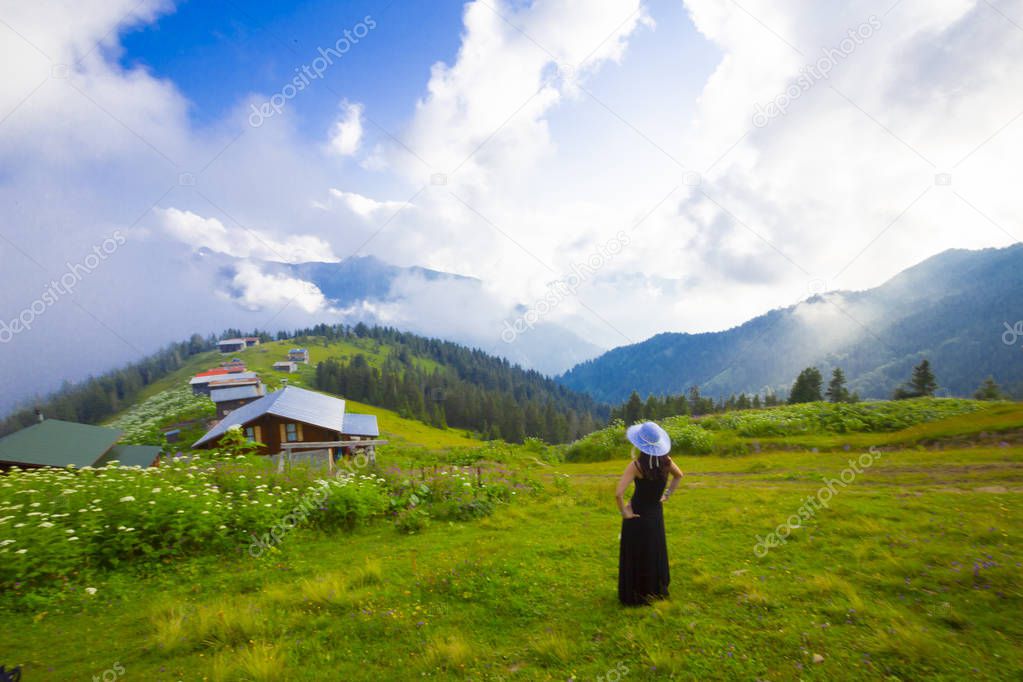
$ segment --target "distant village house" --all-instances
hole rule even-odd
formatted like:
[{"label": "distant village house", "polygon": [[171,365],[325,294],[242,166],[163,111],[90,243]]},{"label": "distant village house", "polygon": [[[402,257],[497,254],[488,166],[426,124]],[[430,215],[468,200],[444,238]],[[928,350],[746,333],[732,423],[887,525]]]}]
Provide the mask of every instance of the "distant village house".
[{"label": "distant village house", "polygon": [[309,364],[309,351],[304,348],[294,348],[289,351],[289,360],[306,364]]},{"label": "distant village house", "polygon": [[219,387],[256,384],[260,381],[258,375],[254,372],[235,372],[214,370],[196,374],[189,382],[194,395],[205,395],[209,396],[213,387]]},{"label": "distant village house", "polygon": [[0,469],[6,470],[13,466],[22,468],[63,467],[73,466],[80,468],[87,466],[100,467],[116,459],[122,466],[150,467],[155,464],[162,449],[157,446],[141,446],[117,444],[123,432],[116,429],[70,422],[54,419],[44,419],[38,423],[0,439]]},{"label": "distant village house", "polygon": [[235,410],[264,396],[265,388],[262,382],[233,385],[220,382],[213,382],[210,386],[210,397],[215,404],[217,418],[222,419]]},{"label": "distant village house", "polygon": [[273,364],[273,370],[289,373],[297,372],[298,368],[297,363],[290,361],[280,361]]},{"label": "distant village house", "polygon": [[220,353],[225,354],[238,352],[244,350],[247,346],[246,339],[242,338],[223,339],[217,343],[218,349]]}]

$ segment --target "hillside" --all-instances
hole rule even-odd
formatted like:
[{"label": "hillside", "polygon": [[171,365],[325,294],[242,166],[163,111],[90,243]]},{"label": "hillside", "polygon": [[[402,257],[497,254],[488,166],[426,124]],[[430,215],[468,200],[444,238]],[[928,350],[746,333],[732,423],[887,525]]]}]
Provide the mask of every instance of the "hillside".
[{"label": "hillside", "polygon": [[731,394],[774,392],[785,396],[801,368],[816,365],[827,375],[834,366],[841,366],[849,379],[849,388],[866,398],[886,398],[909,377],[913,366],[925,357],[930,359],[940,386],[951,395],[969,396],[989,374],[1013,395],[1023,396],[1023,336],[1014,344],[1003,343],[1003,332],[1023,316],[1023,244],[1005,248],[976,251],[950,250],[910,268],[879,287],[861,292],[838,291],[812,297],[792,307],[775,310],[727,331],[697,334],[663,333],[637,344],[620,347],[573,368],[559,379],[567,386],[608,402],[623,402],[633,389],[644,395],[679,394],[697,385],[706,396],[725,397]]},{"label": "hillside", "polygon": [[[511,366],[507,361],[454,344],[382,328],[359,326],[352,330],[327,326],[299,331],[299,337],[269,341],[235,354],[252,370],[257,372],[270,389],[279,388],[285,379],[292,385],[345,396],[353,411],[379,414],[382,429],[396,441],[436,448],[477,445],[482,437],[520,442],[529,436],[565,443],[588,433],[606,420],[607,409],[537,373]],[[62,410],[74,412],[77,406],[93,407],[93,400],[103,400],[109,408],[105,414],[97,407],[98,421],[130,430],[131,443],[159,444],[161,428],[181,427],[183,442],[201,434],[203,422],[196,419],[213,415],[211,402],[193,398],[187,388],[188,379],[197,372],[217,365],[225,358],[216,351],[198,351],[129,396],[116,397],[118,382],[105,376],[71,394],[56,397],[42,408],[48,417],[67,418]],[[296,373],[287,374],[272,369],[296,345],[309,349],[310,364],[300,364]],[[33,415],[23,413],[13,418],[31,421]]]},{"label": "hillside", "polygon": [[[753,440],[748,434],[774,430],[770,450],[695,454],[681,446],[673,455],[686,477],[664,508],[672,597],[649,608],[621,608],[616,598],[618,534],[622,526],[612,495],[629,451],[614,432],[607,462],[543,464],[513,453],[507,462],[478,470],[449,467],[396,468],[391,461],[338,487],[308,517],[266,549],[252,542],[304,499],[314,482],[255,469],[245,478],[206,467],[162,467],[157,473],[122,470],[81,473],[69,495],[63,472],[20,473],[0,486],[0,512],[9,514],[0,580],[5,614],[0,630],[4,660],[24,666],[25,679],[70,679],[121,664],[132,678],[239,680],[322,679],[369,680],[762,679],[767,680],[1016,679],[1023,675],[1021,605],[1023,414],[1019,404],[927,400],[858,406],[881,421],[854,421],[838,407],[820,404],[705,417],[705,427],[718,435]],[[75,543],[64,539],[69,526],[82,537]]]},{"label": "hillside", "polygon": [[[527,436],[545,437],[551,442],[564,442],[588,433],[608,418],[608,408],[532,370],[527,370],[479,350],[396,330],[359,324],[354,327],[322,325],[279,335],[277,342],[263,333],[264,344],[240,352],[239,356],[269,384],[276,387],[286,375],[273,371],[272,363],[286,358],[287,350],[297,345],[309,348],[311,363],[287,378],[296,385],[304,385],[394,410],[398,415],[446,427],[445,402],[485,405],[484,412],[460,410],[449,424],[490,437],[520,442]],[[75,385],[68,385],[61,391],[5,418],[0,424],[0,436],[36,422],[33,406],[38,406],[46,417],[86,423],[105,422],[152,396],[187,383],[189,376],[220,363],[224,358],[214,350],[216,337],[193,336],[189,341],[175,344],[143,360]],[[317,379],[316,364],[330,361],[335,377],[353,362],[369,372],[370,385],[340,387]],[[375,393],[378,379],[384,375],[401,382],[401,393]],[[225,337],[241,335],[240,330],[228,330]],[[533,418],[539,409],[542,421]]]}]

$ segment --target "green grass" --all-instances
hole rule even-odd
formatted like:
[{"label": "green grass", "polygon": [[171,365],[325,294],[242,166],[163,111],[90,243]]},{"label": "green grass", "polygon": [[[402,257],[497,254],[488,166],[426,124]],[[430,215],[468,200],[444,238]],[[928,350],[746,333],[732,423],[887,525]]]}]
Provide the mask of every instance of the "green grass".
[{"label": "green grass", "polygon": [[783,451],[744,456],[677,456],[687,477],[666,508],[673,597],[650,608],[622,609],[615,599],[619,521],[612,498],[614,482],[624,465],[624,448],[613,461],[535,467],[548,481],[568,480],[534,502],[500,507],[493,516],[467,523],[437,523],[409,537],[386,525],[363,527],[340,537],[297,528],[269,559],[203,557],[144,573],[118,571],[67,601],[35,612],[6,614],[0,623],[0,662],[25,664],[25,680],[88,678],[120,662],[130,680],[266,679],[355,680],[427,679],[532,680],[595,679],[615,671],[624,679],[990,679],[1018,679],[1023,675],[1020,566],[1023,561],[1023,447],[979,446],[956,449],[889,449],[780,546],[758,559],[753,545],[790,515],[830,477],[837,477],[862,450],[829,452]]}]

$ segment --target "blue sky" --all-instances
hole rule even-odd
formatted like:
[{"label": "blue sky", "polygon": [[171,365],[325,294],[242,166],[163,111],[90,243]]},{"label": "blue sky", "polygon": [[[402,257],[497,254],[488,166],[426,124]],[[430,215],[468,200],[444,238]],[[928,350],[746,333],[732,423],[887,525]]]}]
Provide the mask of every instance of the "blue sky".
[{"label": "blue sky", "polygon": [[377,20],[377,27],[317,84],[294,101],[294,114],[311,127],[325,128],[336,113],[338,94],[366,103],[375,113],[381,126],[397,126],[408,113],[429,78],[432,63],[453,60],[460,43],[462,2],[447,0],[435,2],[397,2],[393,0],[342,2],[323,0],[304,2],[274,2],[269,0],[210,2],[190,0],[152,23],[126,32],[122,41],[124,51],[119,60],[126,67],[143,65],[159,77],[171,79],[194,106],[189,114],[200,125],[216,122],[238,101],[251,92],[273,92],[294,75],[294,68],[312,61],[318,47],[332,46],[343,29],[352,27],[368,15]]}]

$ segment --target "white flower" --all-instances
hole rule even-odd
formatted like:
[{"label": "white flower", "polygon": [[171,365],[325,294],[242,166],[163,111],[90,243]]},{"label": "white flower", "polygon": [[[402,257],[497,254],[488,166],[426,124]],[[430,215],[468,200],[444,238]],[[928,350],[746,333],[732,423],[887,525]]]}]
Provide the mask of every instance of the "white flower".
[{"label": "white flower", "polygon": [[130,495],[128,495],[120,498],[120,502],[129,502],[136,501],[134,497]]},{"label": "white flower", "polygon": [[44,528],[49,528],[54,526],[54,524],[50,522],[46,521],[45,521],[41,523],[40,522],[39,527]]},{"label": "white flower", "polygon": [[79,538],[77,536],[73,536],[69,538],[68,537],[68,541],[77,541]]},{"label": "white flower", "polygon": [[155,494],[157,493],[160,493],[162,489],[159,487],[155,487],[150,491]]},{"label": "white flower", "polygon": [[27,553],[28,550],[26,549],[20,549],[15,552],[17,554],[23,554]]},{"label": "white flower", "polygon": [[86,587],[85,590],[87,594],[91,595],[95,595],[97,591],[97,589],[93,587]]}]

